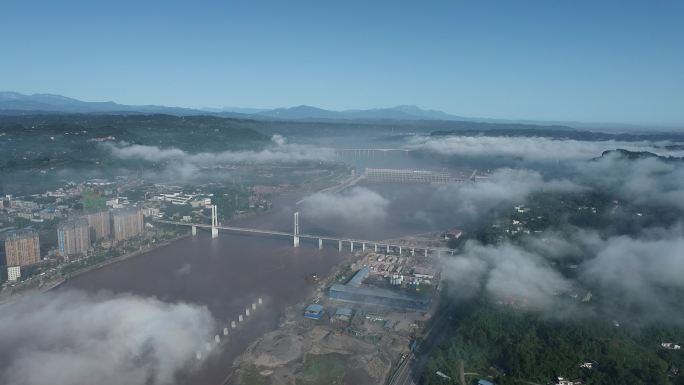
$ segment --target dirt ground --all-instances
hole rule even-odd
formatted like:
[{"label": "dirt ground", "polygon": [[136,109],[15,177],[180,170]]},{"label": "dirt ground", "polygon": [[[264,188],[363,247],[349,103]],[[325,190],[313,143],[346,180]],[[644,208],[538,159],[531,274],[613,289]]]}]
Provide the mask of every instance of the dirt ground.
[{"label": "dirt ground", "polygon": [[[309,300],[286,309],[278,328],[268,333],[251,345],[234,362],[235,372],[227,384],[234,385],[288,385],[292,384],[315,385],[343,384],[356,385],[372,385],[384,383],[391,370],[409,350],[412,338],[419,334],[429,314],[395,311],[374,306],[367,308],[329,300],[324,292],[337,279],[334,274],[326,280],[313,287]],[[320,303],[325,310],[324,316],[319,320],[306,319],[303,315],[304,308],[311,303]],[[333,315],[339,307],[353,308],[352,320],[342,322]]]}]

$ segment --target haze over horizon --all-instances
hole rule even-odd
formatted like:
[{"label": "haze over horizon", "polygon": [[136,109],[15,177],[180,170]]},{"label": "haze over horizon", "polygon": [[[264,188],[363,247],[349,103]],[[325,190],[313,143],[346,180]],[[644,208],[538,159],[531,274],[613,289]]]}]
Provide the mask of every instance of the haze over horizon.
[{"label": "haze over horizon", "polygon": [[233,106],[237,107],[272,108],[306,105],[333,110],[381,108],[400,105],[415,105],[461,116],[505,119],[667,125],[684,125],[684,53],[681,49],[683,4],[679,2],[648,3],[635,1],[509,2],[432,2],[429,6],[402,2],[349,2],[323,5],[311,2],[224,2],[140,4],[130,1],[96,5],[81,1],[52,2],[38,0],[4,2],[0,7],[0,41],[8,54],[0,64],[2,88],[27,94],[52,93],[89,101],[110,101],[134,105],[149,104],[195,108]]}]

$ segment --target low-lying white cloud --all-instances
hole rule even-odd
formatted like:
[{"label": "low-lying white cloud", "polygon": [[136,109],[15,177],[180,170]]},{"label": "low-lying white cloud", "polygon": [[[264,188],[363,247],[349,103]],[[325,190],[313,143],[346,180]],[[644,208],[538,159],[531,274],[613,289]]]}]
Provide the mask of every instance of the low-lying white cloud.
[{"label": "low-lying white cloud", "polygon": [[[679,308],[682,294],[684,290],[684,254],[684,238],[680,236],[671,236],[653,239],[636,239],[624,236],[610,238],[602,243],[597,250],[594,257],[586,261],[582,266],[582,279],[601,288],[602,292],[615,298],[624,306],[652,312],[655,317],[672,318],[682,321],[682,312]],[[673,295],[678,292],[680,297]]]},{"label": "low-lying white cloud", "polygon": [[594,161],[575,165],[576,178],[596,188],[613,193],[618,197],[642,204],[670,205],[684,210],[684,162],[676,162],[672,163],[652,158],[629,160],[623,159],[617,154]]},{"label": "low-lying white cloud", "polygon": [[376,192],[363,187],[356,187],[339,193],[329,193],[325,192],[313,194],[305,199],[302,203],[301,208],[307,218],[316,221],[327,221],[332,223],[351,224],[355,224],[365,226],[372,223],[376,224],[387,217],[387,208],[389,204],[388,200]]},{"label": "low-lying white cloud", "polygon": [[161,148],[156,146],[121,143],[117,144],[107,143],[102,144],[113,156],[123,159],[137,159],[152,162],[173,162],[181,164],[187,164],[197,167],[236,163],[262,164],[267,163],[290,163],[306,161],[326,161],[333,160],[335,155],[332,149],[304,145],[288,144],[284,137],[275,134],[271,140],[273,145],[258,151],[244,151],[204,152],[192,154],[180,149],[171,147],[167,148]]},{"label": "low-lying white cloud", "polygon": [[144,298],[131,295],[91,295],[70,291],[28,296],[15,303],[0,306],[0,357],[6,357],[0,363],[0,382],[9,385],[41,385],[45,384],[64,385],[149,385],[174,384],[174,374],[192,363],[202,342],[210,340],[215,322],[207,308],[184,303],[165,303],[153,298]]},{"label": "low-lying white cloud", "polygon": [[505,299],[527,304],[534,307],[541,308],[549,307],[553,303],[555,294],[566,292],[571,287],[571,283],[552,268],[546,259],[521,247],[509,243],[493,246],[485,246],[470,240],[465,246],[463,252],[452,258],[445,258],[444,263],[444,271],[446,278],[451,281],[456,295],[475,295],[483,291],[499,299]]},{"label": "low-lying white cloud", "polygon": [[[684,322],[684,313],[681,309],[681,300],[684,296],[684,255],[684,234],[680,225],[669,229],[658,229],[646,231],[635,237],[617,236],[602,238],[597,232],[580,229],[568,234],[548,233],[530,236],[517,245],[507,242],[495,245],[483,245],[475,241],[467,241],[457,255],[443,258],[443,274],[450,282],[450,287],[456,295],[470,297],[485,293],[497,300],[512,300],[519,304],[529,304],[533,309],[557,312],[560,308],[571,309],[573,302],[569,302],[567,294],[572,293],[582,296],[592,290],[595,310],[615,318],[639,322]],[[570,264],[574,266],[574,273],[570,276],[563,275],[561,266],[567,269]]]},{"label": "low-lying white cloud", "polygon": [[475,219],[486,213],[493,208],[503,204],[509,204],[524,203],[529,194],[542,191],[553,192],[578,192],[587,189],[581,185],[565,179],[545,179],[540,173],[527,169],[498,169],[487,178],[474,183],[453,184],[442,187],[438,189],[435,197],[444,211],[448,210],[455,218],[470,220]]},{"label": "low-lying white cloud", "polygon": [[552,161],[585,160],[600,156],[602,152],[608,149],[622,148],[632,151],[649,151],[662,155],[683,156],[684,152],[680,150],[674,151],[667,150],[662,146],[672,143],[666,142],[637,141],[631,142],[610,140],[606,141],[585,141],[569,139],[556,139],[541,137],[472,136],[437,136],[433,137],[417,136],[409,139],[405,147],[411,149],[422,150],[449,156],[480,157],[501,157],[521,159],[529,161]]}]

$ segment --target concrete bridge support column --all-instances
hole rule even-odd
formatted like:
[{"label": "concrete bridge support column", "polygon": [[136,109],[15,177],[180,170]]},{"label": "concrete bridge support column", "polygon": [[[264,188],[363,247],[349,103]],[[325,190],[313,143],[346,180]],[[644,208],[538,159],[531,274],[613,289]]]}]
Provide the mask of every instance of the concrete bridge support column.
[{"label": "concrete bridge support column", "polygon": [[378,247],[377,243],[375,244],[374,245],[374,252],[377,253],[378,251]]},{"label": "concrete bridge support column", "polygon": [[212,239],[217,238],[218,236],[218,227],[217,229],[218,223],[217,206],[215,205],[211,205],[212,211],[212,222],[211,233]]},{"label": "concrete bridge support column", "polygon": [[318,248],[321,249],[323,248],[323,241],[320,237],[318,240]]},{"label": "concrete bridge support column", "polygon": [[366,247],[365,241],[363,244],[362,242],[362,251],[365,251]]},{"label": "concrete bridge support column", "polygon": [[342,251],[342,242],[340,239],[338,242],[338,250],[341,251]]},{"label": "concrete bridge support column", "polygon": [[413,247],[411,250],[411,255],[414,256],[415,254],[415,250]]},{"label": "concrete bridge support column", "polygon": [[294,219],[293,238],[293,245],[294,247],[298,247],[300,242],[299,233],[299,213],[295,211],[294,215]]},{"label": "concrete bridge support column", "polygon": [[425,249],[424,252],[424,256],[427,257],[428,257],[428,249]]},{"label": "concrete bridge support column", "polygon": [[193,225],[192,227],[191,234],[192,232],[192,236],[196,236],[197,234],[197,227]]},{"label": "concrete bridge support column", "polygon": [[354,242],[352,241],[350,241],[350,252],[353,252],[354,250]]},{"label": "concrete bridge support column", "polygon": [[399,246],[399,255],[403,254],[402,253],[402,248],[403,247]]},{"label": "concrete bridge support column", "polygon": [[386,253],[389,254],[390,252],[390,245],[387,245],[386,249]]}]

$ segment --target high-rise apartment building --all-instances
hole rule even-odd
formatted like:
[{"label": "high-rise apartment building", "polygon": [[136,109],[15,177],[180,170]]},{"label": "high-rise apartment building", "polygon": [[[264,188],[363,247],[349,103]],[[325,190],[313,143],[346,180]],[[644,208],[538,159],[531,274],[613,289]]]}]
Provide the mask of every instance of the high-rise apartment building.
[{"label": "high-rise apartment building", "polygon": [[143,213],[141,209],[137,208],[125,209],[117,210],[112,213],[113,235],[115,241],[122,241],[142,234],[144,229],[143,224]]},{"label": "high-rise apartment building", "polygon": [[92,241],[98,241],[102,239],[107,239],[111,237],[111,216],[109,211],[100,211],[98,212],[88,213],[84,215],[84,216],[88,222],[88,224]]},{"label": "high-rise apartment building", "polygon": [[34,264],[40,261],[40,250],[39,237],[37,232],[30,230],[22,230],[20,231],[14,231],[8,234],[5,239],[5,246],[6,262],[8,267],[13,266],[22,266]]},{"label": "high-rise apartment building", "polygon": [[90,232],[87,219],[83,218],[70,220],[62,223],[58,226],[58,246],[60,253],[64,256],[85,255],[90,247]]}]

